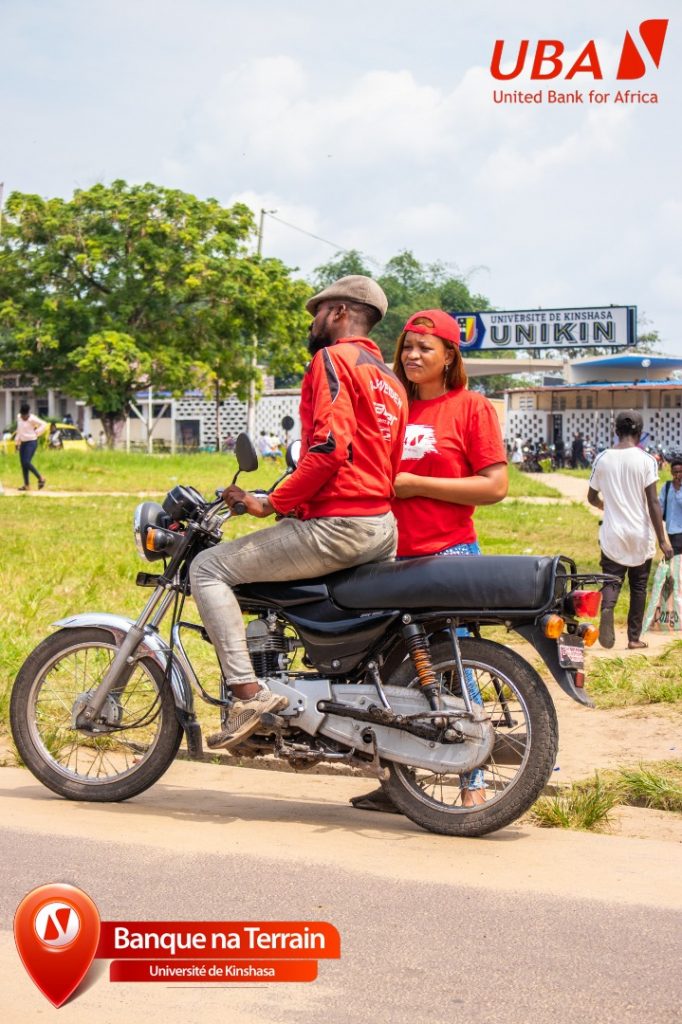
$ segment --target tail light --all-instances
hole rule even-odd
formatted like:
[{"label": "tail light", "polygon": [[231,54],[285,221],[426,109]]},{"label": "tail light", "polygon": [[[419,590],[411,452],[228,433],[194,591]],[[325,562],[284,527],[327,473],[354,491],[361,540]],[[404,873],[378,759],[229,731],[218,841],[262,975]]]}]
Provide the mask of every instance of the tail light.
[{"label": "tail light", "polygon": [[564,608],[571,614],[578,618],[595,618],[599,613],[602,596],[601,592],[597,591],[574,590],[564,599]]}]

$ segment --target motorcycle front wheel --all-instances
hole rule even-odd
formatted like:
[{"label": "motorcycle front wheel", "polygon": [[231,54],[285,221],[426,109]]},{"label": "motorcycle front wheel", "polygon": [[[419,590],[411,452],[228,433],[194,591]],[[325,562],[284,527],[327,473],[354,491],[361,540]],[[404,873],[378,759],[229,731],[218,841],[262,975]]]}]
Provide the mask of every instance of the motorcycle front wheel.
[{"label": "motorcycle front wheel", "polygon": [[[481,836],[509,825],[528,810],[541,793],[554,767],[558,745],[558,725],[554,705],[542,680],[519,654],[501,645],[481,638],[464,638],[459,641],[468,690],[474,702],[480,704],[495,730],[495,743],[491,756],[476,774],[440,773],[388,762],[389,776],[381,785],[397,809],[426,830],[441,834],[468,837]],[[431,645],[431,657],[437,680],[446,692],[461,697],[450,641],[438,640]],[[419,683],[411,659],[406,658],[387,681],[391,685],[417,687]],[[483,799],[481,803],[467,804],[474,799]]]},{"label": "motorcycle front wheel", "polygon": [[184,734],[176,716],[172,692],[159,665],[151,659],[139,659],[126,685],[108,696],[104,711],[110,724],[91,732],[73,726],[74,708],[79,699],[97,687],[118,650],[111,633],[104,629],[83,627],[62,630],[47,638],[31,653],[19,671],[12,692],[10,708],[11,731],[20,756],[33,775],[54,792],[68,799],[105,802],[125,800],[142,792],[158,780],[172,763]]}]

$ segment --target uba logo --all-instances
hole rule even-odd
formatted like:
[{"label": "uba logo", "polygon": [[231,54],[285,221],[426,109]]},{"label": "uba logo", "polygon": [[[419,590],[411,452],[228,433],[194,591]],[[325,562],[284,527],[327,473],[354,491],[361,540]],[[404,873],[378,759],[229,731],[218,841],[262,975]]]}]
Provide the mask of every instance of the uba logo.
[{"label": "uba logo", "polygon": [[[531,80],[549,80],[562,76],[568,81],[579,73],[591,74],[594,79],[603,80],[601,65],[595,41],[591,40],[587,42],[576,59],[565,72],[562,57],[566,46],[558,39],[541,39],[536,42],[530,75]],[[630,80],[642,78],[646,72],[645,62],[630,32],[626,31],[616,76],[617,80]],[[669,19],[651,19],[642,22],[638,28],[641,40],[656,68],[659,66]],[[502,72],[501,67],[505,45],[504,40],[496,40],[490,67],[492,76],[499,80],[509,80],[518,77],[524,69],[529,52],[530,42],[526,39],[520,42],[514,69],[510,72]]]}]

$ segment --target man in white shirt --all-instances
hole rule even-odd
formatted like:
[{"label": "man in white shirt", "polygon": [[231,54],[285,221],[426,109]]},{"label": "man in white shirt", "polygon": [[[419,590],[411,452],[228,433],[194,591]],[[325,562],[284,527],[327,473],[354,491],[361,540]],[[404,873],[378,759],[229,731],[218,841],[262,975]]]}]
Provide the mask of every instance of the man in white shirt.
[{"label": "man in white shirt", "polygon": [[588,502],[605,512],[599,533],[602,570],[620,581],[603,586],[599,644],[608,649],[615,644],[614,610],[622,584],[627,572],[630,589],[627,629],[629,649],[646,648],[647,644],[640,639],[646,599],[647,584],[657,539],[665,559],[672,558],[673,551],[665,532],[657,494],[658,466],[655,458],[638,447],[644,423],[641,416],[635,409],[618,413],[615,428],[619,443],[599,454],[594,463],[588,491]]}]

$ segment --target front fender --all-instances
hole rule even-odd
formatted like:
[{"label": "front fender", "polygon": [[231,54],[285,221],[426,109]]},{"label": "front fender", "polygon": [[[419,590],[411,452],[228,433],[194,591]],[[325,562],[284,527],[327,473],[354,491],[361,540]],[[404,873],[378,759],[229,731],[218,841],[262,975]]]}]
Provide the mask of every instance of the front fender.
[{"label": "front fender", "polygon": [[583,689],[575,686],[573,675],[571,671],[560,667],[556,641],[547,638],[539,625],[532,623],[527,624],[514,626],[513,629],[532,645],[543,659],[549,670],[564,692],[578,702],[588,707],[595,707],[594,703]]},{"label": "front fender", "polygon": [[[133,620],[118,615],[107,613],[84,613],[53,622],[52,626],[64,628],[97,627],[108,631],[118,644],[134,625]],[[170,680],[171,687],[176,707],[187,715],[193,715],[193,695],[189,679],[178,658],[174,655]],[[170,654],[170,648],[164,639],[153,629],[146,627],[144,637],[137,649],[137,653],[154,661],[166,673]]]}]

